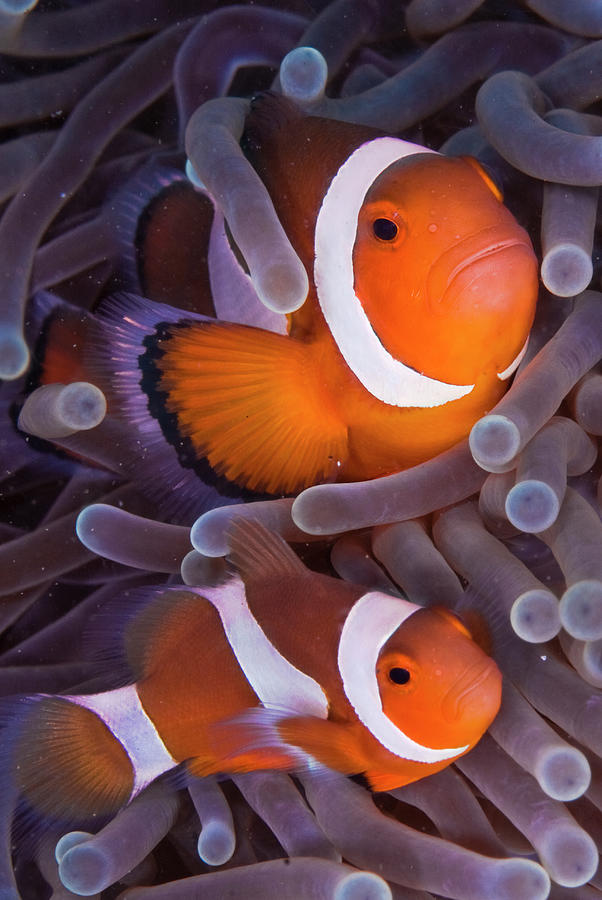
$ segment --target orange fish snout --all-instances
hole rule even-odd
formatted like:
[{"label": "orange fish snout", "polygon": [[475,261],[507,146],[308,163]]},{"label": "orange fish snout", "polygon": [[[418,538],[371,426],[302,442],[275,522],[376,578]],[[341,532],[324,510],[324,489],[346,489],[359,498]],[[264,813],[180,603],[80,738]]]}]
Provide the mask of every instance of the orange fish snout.
[{"label": "orange fish snout", "polygon": [[484,662],[480,660],[467,667],[444,696],[441,705],[441,712],[445,721],[451,724],[469,722],[478,737],[486,730],[498,711],[501,697],[501,675],[495,662],[488,657]]},{"label": "orange fish snout", "polygon": [[528,238],[518,226],[501,230],[497,228],[468,237],[441,255],[430,269],[426,284],[427,304],[431,314],[431,343],[437,346],[437,358],[433,360],[433,377],[445,379],[452,373],[454,378],[463,383],[473,383],[483,374],[497,375],[502,381],[509,376],[512,365],[523,347],[531,325],[538,285],[537,262]]}]

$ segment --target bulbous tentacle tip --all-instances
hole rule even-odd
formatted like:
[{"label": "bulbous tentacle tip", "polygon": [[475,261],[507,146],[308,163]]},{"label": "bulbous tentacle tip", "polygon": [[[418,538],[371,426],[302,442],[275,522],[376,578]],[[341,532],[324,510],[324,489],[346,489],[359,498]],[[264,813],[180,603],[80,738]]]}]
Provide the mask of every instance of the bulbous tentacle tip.
[{"label": "bulbous tentacle tip", "polygon": [[24,374],[28,369],[30,362],[30,353],[26,343],[20,333],[5,328],[0,331],[0,380],[15,380]]}]

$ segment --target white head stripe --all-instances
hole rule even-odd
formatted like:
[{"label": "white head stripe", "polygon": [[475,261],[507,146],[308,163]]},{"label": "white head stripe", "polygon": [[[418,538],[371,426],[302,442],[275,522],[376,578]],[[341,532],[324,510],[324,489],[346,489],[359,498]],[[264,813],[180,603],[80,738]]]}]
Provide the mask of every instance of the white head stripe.
[{"label": "white head stripe", "polygon": [[221,587],[206,589],[196,589],[196,593],[208,599],[218,611],[228,641],[250,685],[265,707],[290,708],[300,714],[328,718],[328,701],[321,687],[315,680],[292,665],[271,643],[252,614],[247,604],[244,586],[240,579],[234,578]]},{"label": "white head stripe", "polygon": [[419,744],[406,735],[384,714],[376,674],[376,665],[381,648],[406,619],[420,608],[409,602],[380,592],[369,592],[358,599],[350,611],[344,624],[339,645],[338,664],[345,693],[360,720],[387,750],[399,757],[423,763],[436,763],[463,753],[469,745],[455,748],[435,749]]},{"label": "white head stripe", "polygon": [[354,290],[353,249],[356,237],[358,216],[366,194],[375,179],[391,164],[405,157],[419,153],[435,152],[396,138],[382,137],[363,144],[352,153],[335,175],[324,198],[316,221],[314,278],[319,302],[326,321],[340,351],[349,367],[367,390],[378,399],[387,404],[402,407],[435,407],[460,398],[473,391],[474,385],[452,385],[423,375],[394,358],[380,342]]},{"label": "white head stripe", "polygon": [[93,695],[63,695],[63,698],[91,710],[103,721],[125,750],[132,764],[134,771],[134,784],[130,799],[137,795],[140,791],[161,774],[177,765],[177,761],[171,756],[152,722],[142,706],[135,685],[130,685],[122,688]]},{"label": "white head stripe", "polygon": [[523,346],[511,364],[502,372],[498,374],[498,378],[503,381],[508,379],[518,367],[526,352],[529,340],[529,336],[528,336]]}]

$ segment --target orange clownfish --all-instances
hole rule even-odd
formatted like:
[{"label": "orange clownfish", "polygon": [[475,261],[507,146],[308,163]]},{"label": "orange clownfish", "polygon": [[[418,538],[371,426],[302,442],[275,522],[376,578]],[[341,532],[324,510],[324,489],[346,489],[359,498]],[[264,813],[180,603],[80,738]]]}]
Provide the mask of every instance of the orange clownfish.
[{"label": "orange clownfish", "polygon": [[10,699],[14,714],[10,741],[17,786],[31,810],[69,823],[112,814],[161,774],[185,762],[189,772],[199,776],[267,769],[297,770],[322,765],[348,774],[363,773],[373,790],[390,790],[440,770],[474,746],[495,717],[500,704],[501,676],[496,664],[473,640],[461,622],[448,610],[418,607],[406,600],[309,571],[283,540],[252,521],[238,521],[231,533],[231,558],[240,575],[215,588],[161,587],[146,593],[144,605],[126,627],[123,642],[135,683],[100,693]]},{"label": "orange clownfish", "polygon": [[286,232],[310,275],[309,294],[301,309],[289,315],[286,334],[242,324],[207,319],[150,302],[119,300],[108,315],[115,334],[91,342],[106,349],[89,351],[113,362],[108,409],[119,416],[141,386],[147,411],[178,454],[180,465],[219,477],[247,491],[271,494],[296,492],[319,481],[370,479],[423,462],[465,437],[474,422],[497,402],[522,357],[533,318],[538,284],[536,259],[528,236],[502,202],[498,190],[474,159],[449,158],[363,126],[308,116],[283,97],[265,94],[253,104],[242,145],[267,187]]}]

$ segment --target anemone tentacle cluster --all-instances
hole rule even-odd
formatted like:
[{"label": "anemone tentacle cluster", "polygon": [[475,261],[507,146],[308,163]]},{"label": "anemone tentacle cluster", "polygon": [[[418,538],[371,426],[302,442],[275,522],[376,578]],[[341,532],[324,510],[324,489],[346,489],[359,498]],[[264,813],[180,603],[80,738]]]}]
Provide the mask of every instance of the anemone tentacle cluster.
[{"label": "anemone tentacle cluster", "polygon": [[[0,693],[8,695],[102,690],[103,675],[85,632],[114,597],[148,584],[219,584],[226,575],[227,532],[233,517],[255,518],[290,541],[310,566],[420,604],[449,606],[486,633],[505,682],[501,712],[478,747],[445,771],[390,793],[373,795],[348,778],[254,772],[228,779],[158,779],[95,834],[47,826],[35,842],[2,756],[0,800],[0,899],[82,896],[137,898],[321,898],[381,900],[600,900],[602,832],[602,419],[602,300],[597,202],[602,176],[602,14],[599,2],[440,0],[290,0],[276,4],[110,0],[0,0],[0,456]],[[259,178],[238,145],[253,93],[273,87],[315,115],[372,126],[449,155],[476,157],[503,191],[507,205],[533,240],[540,261],[542,285],[530,341],[508,392],[461,444],[417,467],[368,482],[316,484],[294,498],[249,501],[237,496],[195,518],[176,487],[167,508],[161,490],[164,460],[149,435],[139,435],[139,459],[125,452],[124,421],[107,414],[103,393],[87,380],[30,390],[39,364],[41,312],[64,299],[86,315],[105,296],[132,287],[135,234],[126,234],[113,208],[123,186],[166,164],[216,199],[214,234],[227,225],[249,269],[244,279],[210,246],[213,298],[199,312],[277,330],[307,295],[307,276]],[[153,474],[156,490],[143,490],[132,474],[140,462]]]}]

